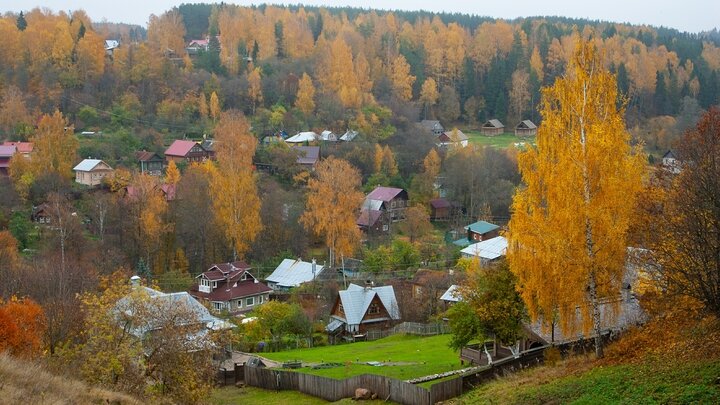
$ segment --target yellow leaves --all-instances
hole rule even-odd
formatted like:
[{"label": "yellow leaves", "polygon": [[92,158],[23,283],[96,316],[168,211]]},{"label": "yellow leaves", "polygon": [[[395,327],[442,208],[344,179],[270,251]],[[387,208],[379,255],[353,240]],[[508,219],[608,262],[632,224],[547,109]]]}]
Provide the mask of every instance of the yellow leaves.
[{"label": "yellow leaves", "polygon": [[248,90],[248,94],[253,103],[253,114],[255,111],[256,105],[262,103],[263,99],[261,77],[261,69],[256,66],[248,76],[249,87]]},{"label": "yellow leaves", "polygon": [[542,109],[543,123],[538,132],[537,147],[519,154],[519,166],[525,186],[517,192],[513,200],[513,214],[509,226],[508,262],[520,281],[521,293],[533,318],[543,313],[547,318],[557,310],[564,329],[576,327],[576,306],[580,307],[585,332],[592,326],[590,298],[587,292],[591,276],[597,280],[598,297],[615,296],[619,290],[619,283],[625,270],[627,234],[644,168],[644,158],[629,146],[629,135],[625,129],[622,110],[616,108],[617,88],[614,77],[602,68],[600,56],[592,45],[581,43],[573,56],[565,78],[558,79],[555,85],[543,91]]},{"label": "yellow leaves", "polygon": [[176,185],[180,181],[181,175],[179,170],[176,165],[174,160],[171,160],[168,165],[166,169],[165,179],[166,183]]},{"label": "yellow leaves", "polygon": [[177,9],[173,9],[159,16],[150,15],[147,34],[149,43],[155,53],[167,56],[172,54],[181,55],[185,47],[184,40],[185,32],[185,28],[181,14]]},{"label": "yellow leaves", "polygon": [[390,80],[391,78],[394,94],[403,101],[409,101],[412,97],[412,86],[415,81],[415,76],[410,74],[410,66],[403,55],[399,54],[393,61],[390,70]]},{"label": "yellow leaves", "polygon": [[421,89],[420,100],[425,103],[432,105],[436,104],[439,98],[439,93],[436,81],[432,78],[427,78],[423,83]]},{"label": "yellow leaves", "polygon": [[214,90],[211,94],[210,99],[209,111],[211,119],[216,120],[220,116],[221,110],[220,102],[218,97],[215,91]]},{"label": "yellow leaves", "polygon": [[297,94],[295,104],[296,107],[301,110],[304,114],[309,115],[315,110],[315,103],[314,99],[315,95],[315,89],[311,77],[306,73],[304,73],[299,81]]}]

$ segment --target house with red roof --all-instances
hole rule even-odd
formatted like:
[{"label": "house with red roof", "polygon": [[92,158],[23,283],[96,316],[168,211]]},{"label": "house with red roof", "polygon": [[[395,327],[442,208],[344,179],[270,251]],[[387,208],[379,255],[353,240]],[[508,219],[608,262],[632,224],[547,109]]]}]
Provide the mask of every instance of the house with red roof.
[{"label": "house with red roof", "polygon": [[32,153],[34,149],[34,144],[31,142],[15,142],[7,141],[2,144],[4,146],[15,146],[17,153],[28,159]]},{"label": "house with red roof", "polygon": [[7,175],[10,163],[10,161],[17,151],[17,148],[14,146],[10,146],[0,145],[0,174]]},{"label": "house with red roof", "polygon": [[243,262],[238,261],[230,263],[216,264],[211,266],[209,270],[196,277],[198,283],[189,289],[189,294],[198,300],[207,303],[212,311],[227,311],[234,314],[247,312],[268,301],[272,289],[253,276],[249,271],[251,267]]},{"label": "house with red roof", "polygon": [[201,162],[214,157],[214,153],[202,146],[201,143],[189,140],[175,140],[165,152],[165,156],[166,162],[175,161],[176,163],[185,162],[191,163],[192,162]]},{"label": "house with red roof", "polygon": [[378,186],[372,192],[368,194],[362,206],[356,222],[361,229],[367,232],[389,233],[390,229],[390,225],[394,222],[400,221],[405,219],[405,211],[408,206],[409,199],[408,194],[404,189],[389,187]]}]

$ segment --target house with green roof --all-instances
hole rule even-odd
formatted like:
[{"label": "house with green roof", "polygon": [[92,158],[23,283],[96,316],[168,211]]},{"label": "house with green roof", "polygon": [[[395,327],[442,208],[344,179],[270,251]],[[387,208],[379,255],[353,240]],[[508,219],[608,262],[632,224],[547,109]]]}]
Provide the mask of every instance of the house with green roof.
[{"label": "house with green roof", "polygon": [[464,247],[468,246],[471,244],[493,238],[499,235],[499,226],[485,221],[478,221],[464,227],[467,232],[466,236],[453,242],[456,245]]}]

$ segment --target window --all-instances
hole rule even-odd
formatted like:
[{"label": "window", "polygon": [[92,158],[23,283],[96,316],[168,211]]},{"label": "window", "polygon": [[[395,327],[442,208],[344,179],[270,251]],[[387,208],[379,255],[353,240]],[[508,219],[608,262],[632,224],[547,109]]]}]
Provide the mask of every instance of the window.
[{"label": "window", "polygon": [[255,305],[255,297],[248,297],[247,299],[246,297],[245,304],[247,306],[251,306]]},{"label": "window", "polygon": [[209,280],[203,278],[200,282],[201,286],[210,287],[210,284]]},{"label": "window", "polygon": [[383,227],[383,231],[386,232],[389,230],[389,226],[388,224],[384,224]]},{"label": "window", "polygon": [[396,206],[396,202],[397,201],[393,200],[391,202],[391,208],[395,208]]},{"label": "window", "polygon": [[379,306],[378,305],[373,303],[374,304],[371,304],[368,310],[368,314],[370,315],[379,314],[380,312]]},{"label": "window", "polygon": [[219,311],[223,309],[225,305],[221,302],[213,302],[213,306],[215,310]]},{"label": "window", "polygon": [[264,301],[264,296],[260,295],[262,296],[259,296],[259,299],[258,304],[262,304]]}]

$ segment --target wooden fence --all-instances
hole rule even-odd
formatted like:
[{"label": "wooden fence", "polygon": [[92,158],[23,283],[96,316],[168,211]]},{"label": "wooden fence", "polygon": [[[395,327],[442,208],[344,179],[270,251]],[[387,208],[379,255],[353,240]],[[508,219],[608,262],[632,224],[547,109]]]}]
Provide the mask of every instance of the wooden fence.
[{"label": "wooden fence", "polygon": [[429,323],[427,324],[411,322],[403,322],[390,329],[382,331],[368,331],[365,339],[369,341],[376,340],[396,334],[407,334],[425,336],[430,336],[450,333],[450,327],[443,323]]},{"label": "wooden fence", "polygon": [[245,366],[242,364],[237,364],[236,362],[233,369],[219,368],[216,375],[216,383],[220,386],[232,385],[240,381],[244,381],[244,374]]}]

